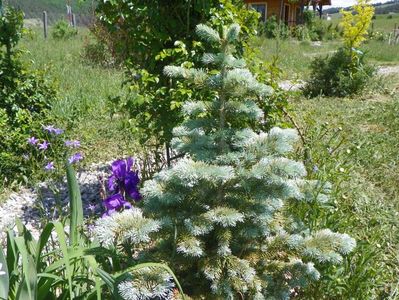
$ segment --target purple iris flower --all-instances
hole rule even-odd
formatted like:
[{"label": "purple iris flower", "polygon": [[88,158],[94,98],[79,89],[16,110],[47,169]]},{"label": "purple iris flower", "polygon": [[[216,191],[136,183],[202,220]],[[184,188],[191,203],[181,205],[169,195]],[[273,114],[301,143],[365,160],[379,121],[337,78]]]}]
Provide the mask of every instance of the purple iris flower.
[{"label": "purple iris flower", "polygon": [[83,159],[83,157],[82,153],[78,152],[80,153],[77,153],[73,155],[70,157],[69,157],[68,161],[71,165],[72,164],[79,161]]},{"label": "purple iris flower", "polygon": [[119,211],[124,208],[129,210],[132,206],[129,202],[125,200],[123,196],[119,193],[116,194],[111,196],[103,201],[103,205],[104,205],[107,211],[106,212],[103,216],[108,216],[112,214],[117,211]]},{"label": "purple iris flower", "polygon": [[65,140],[65,146],[72,148],[77,148],[81,146],[80,141],[76,140],[72,140],[72,141],[67,140],[66,142]]},{"label": "purple iris flower", "polygon": [[117,160],[112,163],[111,167],[112,171],[112,175],[108,178],[108,189],[114,194],[103,201],[106,211],[103,216],[108,216],[112,214],[117,211],[121,211],[123,209],[130,209],[133,205],[127,200],[132,200],[139,201],[142,197],[139,192],[138,187],[140,180],[138,175],[138,171],[131,170],[134,164],[134,160],[130,157],[125,160]]},{"label": "purple iris flower", "polygon": [[56,134],[54,135],[59,135],[63,133],[65,131],[62,129],[56,128],[52,125],[47,125],[49,126],[43,126],[43,129],[47,131],[49,133]]},{"label": "purple iris flower", "polygon": [[43,141],[43,143],[39,143],[38,146],[40,147],[37,147],[41,150],[46,150],[50,144],[51,143],[46,142],[48,141]]},{"label": "purple iris flower", "polygon": [[50,171],[55,169],[54,164],[54,162],[50,162],[43,168],[47,171]]},{"label": "purple iris flower", "polygon": [[138,190],[138,185],[140,181],[137,171],[130,170],[134,163],[133,159],[130,157],[125,160],[117,160],[112,163],[112,174],[108,180],[108,186],[109,190],[119,193],[136,201],[140,201],[141,196]]},{"label": "purple iris flower", "polygon": [[35,138],[35,137],[31,137],[27,139],[27,141],[30,145],[34,145],[38,143],[38,139]]}]

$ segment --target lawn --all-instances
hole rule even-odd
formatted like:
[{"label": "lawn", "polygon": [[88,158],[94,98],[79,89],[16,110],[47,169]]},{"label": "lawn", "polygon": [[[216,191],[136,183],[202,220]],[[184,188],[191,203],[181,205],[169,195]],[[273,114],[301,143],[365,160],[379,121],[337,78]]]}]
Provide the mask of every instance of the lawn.
[{"label": "lawn", "polygon": [[128,147],[132,150],[133,141],[129,134],[121,132],[122,123],[112,117],[107,102],[109,97],[115,97],[120,92],[123,76],[123,70],[116,68],[105,68],[91,64],[82,57],[84,46],[90,39],[89,30],[80,27],[77,37],[67,40],[55,40],[50,37],[45,40],[40,29],[35,29],[23,38],[20,47],[25,50],[23,57],[27,61],[31,61],[36,69],[47,69],[47,75],[53,79],[59,87],[59,100],[53,104],[52,113],[59,125],[67,128],[70,135],[82,140],[87,158],[86,162],[106,161],[112,158],[125,155]]},{"label": "lawn", "polygon": [[[360,292],[370,288],[370,279],[373,285],[372,290],[362,299],[398,299],[399,269],[397,264],[399,257],[397,250],[399,246],[399,182],[398,178],[399,144],[399,77],[395,77],[389,85],[388,93],[377,93],[350,99],[322,98],[306,99],[296,98],[291,101],[295,115],[300,127],[307,133],[310,147],[313,153],[313,163],[324,169],[329,175],[329,179],[337,186],[334,192],[337,209],[325,217],[325,224],[339,231],[346,231],[357,238],[361,257],[353,257],[348,261],[347,270],[349,275],[344,280],[333,283],[343,288],[336,297],[351,298],[356,290],[355,295],[364,295]],[[331,148],[336,150],[330,156],[325,150]],[[325,128],[325,133],[321,133],[319,128]],[[321,285],[318,289],[323,289],[327,286]],[[331,295],[331,299],[339,299]]]},{"label": "lawn", "polygon": [[[329,54],[333,53],[336,49],[342,45],[342,40],[329,40],[318,42],[313,42],[305,41],[301,42],[294,39],[284,39],[280,40],[272,39],[267,39],[263,37],[258,37],[252,41],[252,47],[259,49],[259,54],[260,58],[266,61],[271,61],[274,56],[278,56],[284,79],[305,79],[309,72],[309,66],[312,60],[318,57],[324,57]],[[399,65],[399,45],[389,45],[387,41],[370,40],[361,47],[361,50],[367,53],[367,59],[376,66],[387,65]],[[399,13],[390,17],[387,15],[377,15],[373,27],[374,32],[383,32],[386,34],[391,33],[395,25],[399,27]],[[330,21],[334,24],[339,24],[339,18],[337,17]]]}]

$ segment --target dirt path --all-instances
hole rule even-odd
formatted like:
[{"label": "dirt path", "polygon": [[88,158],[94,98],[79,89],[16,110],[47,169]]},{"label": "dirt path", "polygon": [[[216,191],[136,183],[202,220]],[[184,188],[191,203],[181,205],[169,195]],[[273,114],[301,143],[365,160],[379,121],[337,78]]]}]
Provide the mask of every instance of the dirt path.
[{"label": "dirt path", "polygon": [[399,65],[395,65],[397,66],[383,66],[378,68],[378,74],[381,75],[392,75],[399,74]]}]

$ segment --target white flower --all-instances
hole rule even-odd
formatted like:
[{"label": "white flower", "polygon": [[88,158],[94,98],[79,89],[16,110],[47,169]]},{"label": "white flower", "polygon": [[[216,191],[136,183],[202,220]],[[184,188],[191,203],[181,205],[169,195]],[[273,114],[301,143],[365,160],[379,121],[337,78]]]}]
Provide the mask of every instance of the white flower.
[{"label": "white flower", "polygon": [[2,263],[0,263],[0,276],[3,275],[7,274],[5,273],[7,272],[1,271],[2,267]]}]

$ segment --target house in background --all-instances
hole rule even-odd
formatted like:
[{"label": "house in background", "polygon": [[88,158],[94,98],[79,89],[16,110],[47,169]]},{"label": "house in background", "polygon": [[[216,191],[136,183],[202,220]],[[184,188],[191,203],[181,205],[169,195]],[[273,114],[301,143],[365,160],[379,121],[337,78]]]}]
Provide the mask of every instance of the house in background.
[{"label": "house in background", "polygon": [[267,19],[274,15],[279,20],[290,26],[293,26],[297,24],[301,24],[303,19],[302,17],[305,7],[309,8],[310,5],[316,13],[317,11],[321,18],[323,7],[325,5],[331,5],[331,0],[265,0],[244,0],[247,6],[258,11],[261,15],[261,20],[265,22],[267,21]]}]

